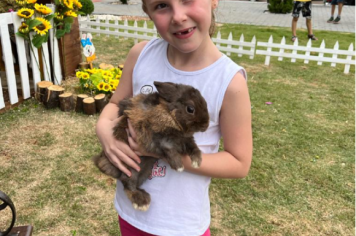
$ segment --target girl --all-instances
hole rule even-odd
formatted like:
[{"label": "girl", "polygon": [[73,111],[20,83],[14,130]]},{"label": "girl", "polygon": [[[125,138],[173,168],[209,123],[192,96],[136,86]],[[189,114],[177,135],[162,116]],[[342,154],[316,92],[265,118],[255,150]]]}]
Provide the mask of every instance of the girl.
[{"label": "girl", "polygon": [[[209,235],[210,215],[209,188],[211,177],[220,178],[243,178],[248,174],[252,157],[251,108],[246,80],[246,74],[245,70],[219,51],[210,38],[214,25],[213,11],[217,6],[217,0],[143,0],[143,9],[153,21],[162,38],[136,44],[130,51],[127,58],[119,85],[109,104],[105,107],[97,123],[96,132],[104,150],[112,163],[125,173],[130,176],[130,171],[124,166],[129,166],[139,170],[140,155],[150,155],[139,148],[135,141],[135,131],[129,126],[129,146],[115,139],[112,134],[112,130],[117,122],[118,104],[120,100],[141,93],[153,92],[153,81],[172,82],[190,85],[198,89],[207,101],[210,118],[209,128],[205,133],[195,133],[195,140],[203,154],[200,168],[196,169],[191,167],[189,156],[183,158],[185,172],[175,172],[164,160],[159,159],[153,167],[152,176],[141,185],[151,196],[151,205],[147,212],[135,210],[125,194],[121,182],[117,180],[117,187],[114,203],[119,216],[122,236],[135,235],[195,236],[204,235]],[[224,139],[224,151],[218,152],[220,137]]]}]

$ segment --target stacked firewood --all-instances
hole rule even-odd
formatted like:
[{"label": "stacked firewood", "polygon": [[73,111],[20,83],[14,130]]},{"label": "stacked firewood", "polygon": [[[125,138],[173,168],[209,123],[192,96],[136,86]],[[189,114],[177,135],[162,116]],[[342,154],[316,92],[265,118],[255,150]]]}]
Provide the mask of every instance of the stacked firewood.
[{"label": "stacked firewood", "polygon": [[99,94],[91,97],[86,94],[82,94],[74,95],[70,92],[65,92],[64,88],[58,85],[53,85],[53,83],[48,81],[42,81],[37,83],[37,91],[36,98],[48,109],[53,109],[59,107],[61,111],[68,112],[74,110],[79,113],[83,112],[88,115],[92,115],[96,113],[100,113],[108,102],[108,96],[104,94]]}]

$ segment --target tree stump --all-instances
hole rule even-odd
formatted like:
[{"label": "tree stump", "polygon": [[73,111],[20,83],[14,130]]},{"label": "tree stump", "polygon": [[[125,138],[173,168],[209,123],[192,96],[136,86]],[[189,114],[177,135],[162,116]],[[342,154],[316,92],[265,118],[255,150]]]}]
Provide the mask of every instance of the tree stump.
[{"label": "tree stump", "polygon": [[108,102],[107,96],[104,94],[99,94],[94,97],[95,101],[96,108],[96,112],[100,113],[104,108],[105,106]]},{"label": "tree stump", "polygon": [[96,112],[95,102],[94,98],[90,97],[83,99],[83,110],[85,114],[90,115],[94,115]]},{"label": "tree stump", "polygon": [[36,96],[35,96],[38,101],[42,103],[43,103],[45,99],[44,100],[45,95],[44,97],[46,91],[49,86],[53,85],[53,83],[49,81],[41,81],[37,83],[37,89]]},{"label": "tree stump", "polygon": [[75,111],[78,112],[83,112],[83,100],[86,98],[88,98],[88,95],[84,94],[81,94],[77,95],[77,97]]},{"label": "tree stump", "polygon": [[73,94],[68,92],[66,93],[62,93],[64,94],[59,95],[60,107],[61,111],[68,112],[72,110],[73,108]]},{"label": "tree stump", "polygon": [[44,104],[47,109],[52,109],[58,107],[59,107],[59,95],[63,93],[64,92],[64,88],[60,86],[56,85],[50,85],[46,90],[44,98]]}]

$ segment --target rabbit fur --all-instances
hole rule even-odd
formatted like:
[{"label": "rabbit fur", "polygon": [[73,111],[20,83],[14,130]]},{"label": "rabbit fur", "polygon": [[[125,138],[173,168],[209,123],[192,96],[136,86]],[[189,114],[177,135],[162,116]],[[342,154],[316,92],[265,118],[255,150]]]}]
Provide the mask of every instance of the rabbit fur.
[{"label": "rabbit fur", "polygon": [[[128,144],[128,139],[126,130],[128,126],[127,117],[137,134],[136,143],[147,152],[159,157],[165,158],[172,168],[178,171],[183,171],[182,157],[186,155],[190,156],[193,167],[198,168],[201,162],[201,152],[195,142],[193,135],[196,132],[203,132],[209,127],[209,116],[206,102],[198,90],[188,85],[178,84],[167,82],[159,82],[155,81],[154,84],[158,92],[147,94],[140,94],[131,98],[126,98],[119,102],[119,116],[124,116],[114,128],[113,134],[115,138]],[[140,157],[141,161],[140,165],[141,171],[139,172],[132,168],[128,168],[132,173],[131,177],[126,176],[109,161],[103,150],[100,155],[93,157],[94,162],[101,172],[122,181],[125,192],[132,203],[134,208],[138,210],[144,211],[148,210],[150,203],[150,195],[144,190],[138,187],[150,176],[153,165],[158,158],[145,156]]]}]

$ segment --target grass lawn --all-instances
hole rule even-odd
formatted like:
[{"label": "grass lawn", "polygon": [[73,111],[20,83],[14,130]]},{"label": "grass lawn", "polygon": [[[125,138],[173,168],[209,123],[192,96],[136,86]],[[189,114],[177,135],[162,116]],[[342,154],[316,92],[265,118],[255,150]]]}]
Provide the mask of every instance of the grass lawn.
[{"label": "grass lawn", "polygon": [[[258,56],[251,60],[246,56],[231,55],[233,60],[247,69],[248,83],[252,105],[254,148],[253,162],[248,177],[237,180],[213,179],[210,189],[212,220],[211,224],[212,236],[252,235],[346,235],[353,235],[355,231],[355,86],[355,67],[351,66],[351,72],[347,75],[343,73],[344,66],[331,67],[328,63],[318,67],[315,61],[305,65],[302,61],[292,63],[287,59],[281,62],[272,57],[270,66],[264,66],[264,57]],[[64,113],[58,109],[48,110],[31,98],[20,106],[0,115],[0,189],[10,196],[17,209],[17,225],[33,224],[35,236],[88,235],[120,235],[117,223],[117,215],[113,207],[114,181],[100,173],[91,162],[91,157],[101,150],[94,129],[98,116],[88,116],[74,112]],[[104,36],[98,37],[94,36],[97,58],[94,64],[104,63],[122,64],[133,41]],[[243,33],[246,41],[251,41],[253,36],[262,41],[267,41],[271,34],[277,43],[285,36],[290,36],[290,28],[285,28],[227,24],[219,27],[224,39],[231,30],[236,40]],[[341,49],[347,49],[355,40],[355,34],[321,31],[314,31],[319,39],[325,39],[327,48],[332,48],[338,39]],[[299,31],[300,45],[306,45],[307,40],[300,36],[307,32]],[[0,222],[4,222],[10,211],[0,215]],[[321,40],[312,44],[320,45]]]}]

